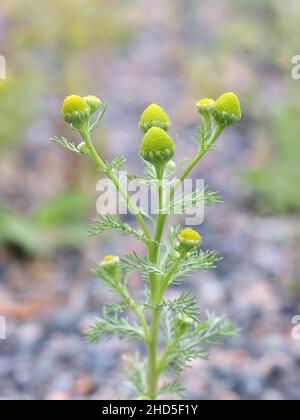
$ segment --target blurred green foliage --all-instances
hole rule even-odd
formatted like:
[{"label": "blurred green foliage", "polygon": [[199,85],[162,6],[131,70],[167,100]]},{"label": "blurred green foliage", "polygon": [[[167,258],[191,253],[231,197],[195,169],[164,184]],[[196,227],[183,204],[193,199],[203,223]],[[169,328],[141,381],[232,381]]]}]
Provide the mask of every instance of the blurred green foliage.
[{"label": "blurred green foliage", "polygon": [[93,73],[95,61],[95,52],[110,56],[113,52],[123,48],[127,43],[132,32],[132,27],[126,18],[126,11],[132,2],[127,0],[45,0],[38,2],[34,0],[10,0],[6,2],[5,12],[7,23],[8,41],[16,65],[25,67],[28,69],[37,68],[43,78],[43,85],[49,89],[51,94],[67,94],[73,90],[79,91],[89,86],[89,72]]},{"label": "blurred green foliage", "polygon": [[90,49],[96,46],[101,48],[105,45],[111,47],[113,42],[116,47],[124,43],[130,34],[129,26],[124,18],[124,11],[131,2],[127,0],[45,0],[38,2],[34,0],[10,0],[7,12],[13,26],[13,31],[11,35],[13,43],[18,49],[30,48],[33,53],[35,48],[55,48],[56,52],[61,51],[68,53],[74,51],[81,51],[86,48]]},{"label": "blurred green foliage", "polygon": [[34,224],[32,220],[26,218],[19,214],[12,213],[12,210],[0,208],[0,246],[12,246],[18,249],[23,253],[30,256],[42,254],[45,250],[45,244],[42,233],[38,227]]},{"label": "blurred green foliage", "polygon": [[87,215],[91,206],[91,200],[79,191],[68,191],[44,203],[32,214],[28,216],[0,207],[0,246],[12,246],[28,256],[36,256],[50,254],[56,249],[62,247],[69,247],[79,249],[83,246],[84,240],[87,231],[86,220]]},{"label": "blurred green foliage", "polygon": [[7,79],[0,81],[0,151],[15,144],[20,138],[27,126],[37,113],[37,108],[35,99],[37,86],[30,77],[16,77],[9,75]]},{"label": "blurred green foliage", "polygon": [[288,213],[299,212],[300,208],[300,195],[297,187],[297,183],[300,178],[300,167],[299,163],[300,149],[299,133],[300,131],[299,108],[295,108],[288,103],[276,108],[264,127],[268,136],[261,140],[259,146],[260,150],[265,145],[267,152],[260,163],[258,168],[254,168],[248,171],[246,178],[256,193],[256,206],[260,210],[276,213]]}]

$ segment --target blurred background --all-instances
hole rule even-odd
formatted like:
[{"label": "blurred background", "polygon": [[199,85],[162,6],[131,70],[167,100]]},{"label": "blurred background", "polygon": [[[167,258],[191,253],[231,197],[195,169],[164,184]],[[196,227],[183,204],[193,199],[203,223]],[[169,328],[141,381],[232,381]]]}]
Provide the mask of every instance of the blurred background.
[{"label": "blurred background", "polygon": [[[79,141],[60,118],[60,108],[63,97],[71,93],[94,94],[108,100],[109,106],[102,129],[97,131],[95,143],[106,160],[125,153],[131,171],[140,171],[142,166],[137,152],[141,138],[137,125],[140,113],[150,102],[157,102],[167,109],[172,121],[171,135],[176,139],[179,159],[193,155],[195,147],[191,139],[199,120],[195,108],[195,101],[205,96],[216,97],[226,91],[237,91],[242,103],[243,118],[239,126],[228,128],[214,152],[208,155],[193,175],[204,179],[211,190],[221,191],[225,204],[206,210],[205,223],[198,228],[204,239],[204,247],[218,250],[224,258],[217,270],[192,277],[187,283],[198,295],[201,308],[209,308],[219,314],[225,312],[243,331],[238,339],[212,351],[210,362],[197,362],[181,377],[189,398],[230,400],[249,399],[300,399],[300,342],[292,339],[292,318],[300,312],[300,204],[299,183],[300,82],[291,78],[292,56],[299,54],[300,3],[295,0],[251,0],[171,0],[2,0],[0,7],[0,54],[5,57],[7,78],[0,81],[0,314],[7,318],[7,340],[0,340],[0,399],[110,399],[126,394],[121,354],[133,348],[116,340],[94,346],[83,342],[82,332],[111,296],[89,270],[107,253],[122,255],[138,248],[135,241],[111,235],[90,239],[86,234],[91,218],[96,216],[96,182],[99,176],[94,166],[51,143],[49,139],[55,135],[63,135],[74,141]],[[132,287],[141,287],[140,279],[132,277]]]}]

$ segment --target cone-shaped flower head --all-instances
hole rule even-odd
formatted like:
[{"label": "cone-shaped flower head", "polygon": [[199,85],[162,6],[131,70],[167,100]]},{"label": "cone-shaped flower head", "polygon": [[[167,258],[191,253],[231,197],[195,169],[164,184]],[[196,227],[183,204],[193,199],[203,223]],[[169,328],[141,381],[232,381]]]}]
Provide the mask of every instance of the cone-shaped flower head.
[{"label": "cone-shaped flower head", "polygon": [[140,153],[143,159],[151,163],[156,167],[161,167],[165,166],[168,161],[174,156],[175,150],[175,145],[173,141],[169,135],[162,129],[157,127],[153,127],[148,130],[143,139],[141,144]]},{"label": "cone-shaped flower head", "polygon": [[67,123],[78,129],[80,129],[87,121],[89,117],[90,113],[90,108],[86,101],[81,97],[77,95],[72,95],[67,97],[66,97],[63,103],[61,112],[64,119]]},{"label": "cone-shaped flower head", "polygon": [[145,109],[140,119],[139,126],[140,130],[145,134],[150,128],[154,127],[158,127],[166,131],[168,131],[168,130],[170,126],[170,120],[166,112],[158,105],[154,103],[153,103]]},{"label": "cone-shaped flower head", "polygon": [[101,105],[101,101],[98,97],[91,95],[90,95],[83,98],[86,102],[90,108],[90,115],[94,114],[100,107]]},{"label": "cone-shaped flower head", "polygon": [[210,115],[214,110],[216,105],[216,103],[213,99],[207,98],[206,98],[199,100],[196,104],[196,106],[198,111],[201,115],[206,116]]},{"label": "cone-shaped flower head", "polygon": [[223,127],[226,127],[237,122],[241,119],[241,112],[240,103],[238,98],[236,94],[230,92],[224,94],[217,99],[215,108],[213,112],[213,115],[217,123],[218,124]]},{"label": "cone-shaped flower head", "polygon": [[179,242],[182,247],[187,250],[190,250],[195,249],[201,245],[202,241],[202,239],[200,235],[195,230],[191,229],[183,229],[179,234]]}]

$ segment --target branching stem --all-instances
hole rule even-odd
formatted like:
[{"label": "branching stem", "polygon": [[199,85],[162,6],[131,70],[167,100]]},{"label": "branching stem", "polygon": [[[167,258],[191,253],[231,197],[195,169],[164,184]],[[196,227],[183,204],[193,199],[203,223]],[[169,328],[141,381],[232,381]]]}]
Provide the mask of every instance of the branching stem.
[{"label": "branching stem", "polygon": [[[80,132],[88,148],[91,157],[95,162],[99,168],[113,183],[115,187],[127,204],[130,211],[134,214],[148,241],[147,246],[148,254],[148,258],[151,263],[159,264],[161,243],[168,216],[168,214],[163,214],[163,209],[168,207],[174,197],[177,190],[200,160],[213,145],[223,130],[217,126],[207,143],[203,145],[184,171],[171,191],[167,201],[167,205],[165,205],[164,189],[164,168],[156,168],[156,175],[158,183],[158,213],[153,241],[145,221],[139,210],[128,194],[123,188],[119,180],[108,168],[106,164],[99,156],[92,142],[89,128],[81,130]],[[149,327],[143,312],[134,303],[126,289],[125,297],[129,300],[129,307],[139,320],[144,330],[145,343],[148,355],[148,389],[147,396],[151,399],[156,399],[157,395],[158,380],[164,368],[165,363],[173,346],[176,344],[176,337],[168,343],[161,357],[158,357],[160,322],[160,305],[163,299],[171,278],[178,268],[180,260],[169,271],[163,278],[154,273],[150,273],[149,277],[151,297],[153,304],[150,327]]]},{"label": "branching stem", "polygon": [[85,141],[88,148],[91,156],[101,171],[106,173],[108,178],[112,181],[116,188],[128,205],[130,211],[134,214],[144,233],[147,239],[150,241],[151,237],[147,226],[139,210],[136,205],[125,190],[123,188],[118,178],[112,173],[107,170],[107,166],[103,160],[99,156],[91,140],[90,133],[87,127],[86,129],[79,131]]},{"label": "branching stem", "polygon": [[[158,278],[154,275],[149,276],[151,288],[151,296],[155,305],[152,311],[152,317],[150,331],[150,342],[148,346],[148,394],[150,399],[155,399],[157,394],[157,386],[159,377],[161,373],[161,362],[157,362],[159,338],[160,314],[159,305],[169,284],[169,281],[178,266],[174,266],[164,279]],[[164,215],[162,211],[164,207],[163,174],[157,169],[157,178],[159,182],[158,192],[159,206],[159,212],[157,220],[153,247],[150,253],[150,261],[156,264],[160,259],[160,250],[161,242],[168,217],[168,213]],[[166,207],[170,204],[177,190],[181,185],[189,174],[207,152],[213,145],[221,134],[223,129],[217,126],[207,143],[199,151],[180,177],[171,192]],[[158,279],[162,284],[157,284]],[[167,357],[167,352],[165,357]]]}]

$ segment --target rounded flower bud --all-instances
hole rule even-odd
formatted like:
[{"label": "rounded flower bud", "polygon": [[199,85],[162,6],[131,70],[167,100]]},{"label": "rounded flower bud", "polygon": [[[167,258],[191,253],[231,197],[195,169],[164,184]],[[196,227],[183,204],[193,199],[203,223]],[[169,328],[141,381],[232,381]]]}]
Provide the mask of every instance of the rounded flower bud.
[{"label": "rounded flower bud", "polygon": [[101,264],[102,267],[110,267],[114,266],[119,265],[120,262],[120,258],[117,256],[107,255],[109,256],[106,256],[102,259]]},{"label": "rounded flower bud", "polygon": [[90,115],[94,114],[100,107],[102,102],[101,101],[98,97],[90,95],[83,98],[86,102],[90,108]]},{"label": "rounded flower bud", "polygon": [[154,127],[158,127],[166,131],[168,131],[168,130],[170,126],[170,120],[167,114],[162,107],[154,103],[153,103],[145,109],[140,119],[139,126],[140,130],[145,134],[150,128]]},{"label": "rounded flower bud", "polygon": [[117,280],[121,280],[120,258],[117,256],[108,255],[103,258],[100,264],[100,266],[104,269],[112,276]]},{"label": "rounded flower bud", "polygon": [[156,127],[151,127],[145,135],[143,139],[141,144],[140,153],[143,159],[148,162],[152,163],[156,167],[161,167],[165,166],[170,159],[174,156],[175,152],[175,145],[173,141],[167,133],[163,129]]},{"label": "rounded flower bud", "polygon": [[86,101],[81,97],[77,95],[73,95],[66,97],[63,103],[61,112],[63,117],[66,122],[74,127],[74,128],[79,129],[87,122],[90,115],[90,108]]},{"label": "rounded flower bud", "polygon": [[202,241],[202,239],[200,235],[195,230],[191,229],[183,229],[179,234],[179,242],[181,247],[189,251],[195,249],[201,245]]},{"label": "rounded flower bud", "polygon": [[177,317],[174,322],[175,329],[175,333],[177,337],[179,337],[185,334],[192,326],[194,322],[192,318],[185,314],[182,314]]},{"label": "rounded flower bud", "polygon": [[237,122],[241,119],[241,112],[240,103],[238,98],[236,94],[230,92],[224,94],[217,99],[215,108],[213,112],[213,115],[217,123],[218,124],[223,127],[226,127]]},{"label": "rounded flower bud", "polygon": [[78,146],[78,149],[81,154],[86,155],[84,154],[88,155],[89,153],[88,147],[87,146],[85,142],[81,142]]},{"label": "rounded flower bud", "polygon": [[208,98],[204,98],[204,99],[199,100],[196,104],[197,109],[201,116],[207,116],[209,115],[214,111],[216,103],[213,99]]}]

